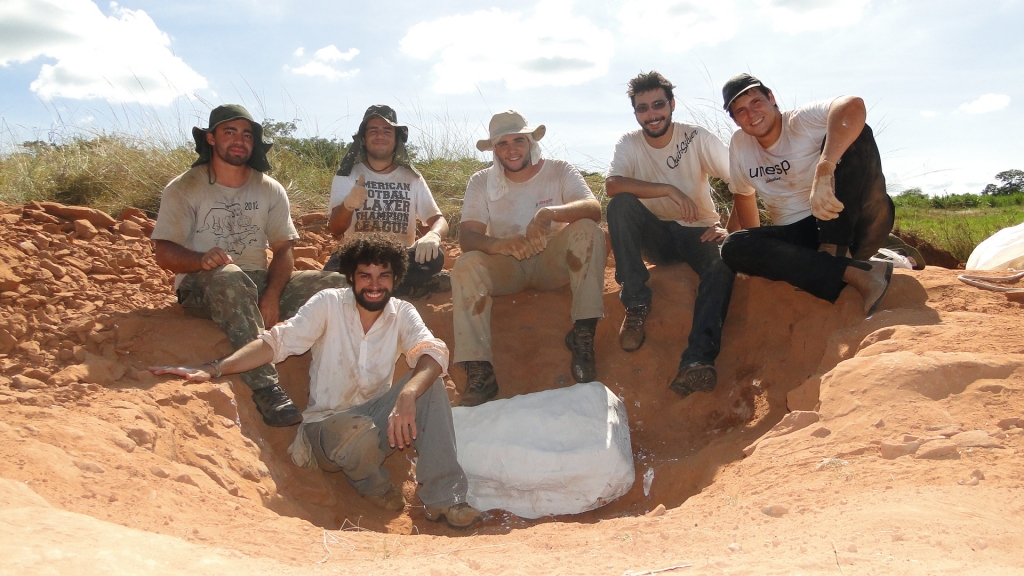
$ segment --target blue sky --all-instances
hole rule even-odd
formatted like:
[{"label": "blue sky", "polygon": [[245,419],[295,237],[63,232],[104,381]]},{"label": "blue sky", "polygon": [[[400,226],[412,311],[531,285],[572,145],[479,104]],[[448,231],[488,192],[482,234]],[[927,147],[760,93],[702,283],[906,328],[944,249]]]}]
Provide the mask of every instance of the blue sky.
[{"label": "blue sky", "polygon": [[980,191],[998,172],[1024,165],[1024,34],[1024,0],[944,1],[853,0],[801,0],[529,1],[516,5],[447,0],[431,2],[366,2],[294,0],[167,1],[3,0],[0,4],[0,145],[6,148],[22,140],[60,138],[78,130],[127,130],[154,138],[185,140],[191,125],[205,124],[210,105],[241,101],[259,118],[298,119],[301,133],[350,139],[367,105],[387,102],[411,128],[411,139],[429,151],[472,152],[492,113],[511,108],[548,127],[544,153],[570,160],[586,170],[604,171],[618,136],[637,127],[624,94],[626,82],[639,71],[659,70],[678,86],[676,119],[701,123],[727,140],[735,127],[720,108],[720,86],[734,73],[750,72],[770,85],[784,109],[841,94],[861,95],[867,103],[891,191],[918,186],[931,193]]}]

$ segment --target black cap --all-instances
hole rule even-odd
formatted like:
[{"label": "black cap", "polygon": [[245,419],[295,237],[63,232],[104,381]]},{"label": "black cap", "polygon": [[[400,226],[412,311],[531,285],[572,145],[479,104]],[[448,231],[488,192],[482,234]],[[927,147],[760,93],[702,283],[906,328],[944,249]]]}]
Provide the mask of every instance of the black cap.
[{"label": "black cap", "polygon": [[755,87],[763,87],[761,81],[747,73],[742,73],[729,79],[724,86],[722,91],[725,111],[729,111],[731,105],[735,99],[748,90]]}]

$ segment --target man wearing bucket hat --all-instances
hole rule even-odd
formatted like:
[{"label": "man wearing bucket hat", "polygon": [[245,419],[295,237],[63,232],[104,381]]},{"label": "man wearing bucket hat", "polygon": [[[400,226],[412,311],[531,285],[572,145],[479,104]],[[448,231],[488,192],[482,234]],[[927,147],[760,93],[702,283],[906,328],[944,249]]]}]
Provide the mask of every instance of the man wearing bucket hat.
[{"label": "man wearing bucket hat", "polygon": [[621,287],[620,298],[625,308],[625,316],[619,333],[620,347],[630,352],[640,348],[645,338],[644,324],[651,307],[653,294],[646,281],[650,278],[643,256],[656,263],[686,262],[700,276],[687,347],[682,354],[678,371],[668,387],[683,397],[697,391],[709,392],[716,386],[717,376],[714,364],[720,350],[722,330],[729,304],[735,275],[721,259],[720,246],[726,235],[712,199],[709,175],[729,182],[728,152],[721,140],[704,128],[671,120],[675,105],[672,91],[674,86],[658,72],[652,71],[632,78],[627,92],[640,129],[625,134],[616,145],[606,181],[606,190],[611,199],[607,210],[609,232],[616,265],[616,279]]},{"label": "man wearing bucket hat", "polygon": [[[438,207],[424,179],[411,163],[407,150],[408,128],[398,124],[395,110],[385,105],[373,105],[368,108],[333,181],[329,205],[330,213],[329,229],[335,234],[378,232],[390,233],[401,239],[408,249],[409,263],[405,280],[395,289],[395,296],[416,299],[432,294],[451,291],[449,274],[443,271],[444,254],[439,245],[448,233],[448,224]],[[417,220],[427,226],[427,231],[417,239]],[[337,255],[333,255],[324,270],[336,270]]]},{"label": "man wearing bucket hat", "polygon": [[[730,234],[722,249],[722,258],[734,271],[787,282],[823,300],[834,302],[848,283],[862,295],[864,312],[870,316],[878,307],[889,286],[893,264],[867,261],[885,242],[894,222],[894,206],[886,191],[879,152],[870,127],[866,123],[866,109],[862,98],[847,96],[812,103],[781,113],[772,92],[760,80],[746,73],[732,77],[723,88],[724,107],[740,129],[734,133],[730,146],[730,188],[735,196],[735,213],[742,230]],[[773,225],[761,228],[754,193],[760,196],[769,210]]]},{"label": "man wearing bucket hat", "polygon": [[[213,320],[226,334],[236,350],[258,337],[268,327],[292,316],[316,291],[345,285],[344,277],[334,272],[294,272],[292,248],[298,235],[290,217],[288,196],[281,184],[265,174],[271,167],[265,155],[272,145],[262,142],[262,128],[242,105],[221,105],[211,111],[208,129],[193,128],[198,157],[192,168],[170,182],[163,192],[153,237],[157,264],[177,274],[175,284],[179,302],[188,314]],[[267,364],[243,373],[241,378],[252,390],[252,398],[266,425],[289,426],[301,422],[301,413],[280,386],[278,374],[272,365]],[[274,255],[268,264],[267,249]]]},{"label": "man wearing bucket hat", "polygon": [[570,314],[574,323],[564,340],[572,355],[570,371],[577,383],[596,379],[596,363],[593,346],[597,320],[603,317],[603,292],[605,253],[604,234],[598,225],[602,209],[578,170],[564,161],[542,158],[538,141],[545,135],[545,126],[531,126],[521,114],[512,110],[493,115],[489,125],[489,138],[477,142],[478,150],[493,152],[493,165],[476,173],[468,182],[463,205],[460,230],[460,245],[463,251],[452,270],[452,289],[456,360],[467,373],[467,385],[460,404],[473,407],[496,396],[498,387],[492,363],[490,321],[492,297],[517,293],[527,288],[549,290],[569,284],[574,295]]}]

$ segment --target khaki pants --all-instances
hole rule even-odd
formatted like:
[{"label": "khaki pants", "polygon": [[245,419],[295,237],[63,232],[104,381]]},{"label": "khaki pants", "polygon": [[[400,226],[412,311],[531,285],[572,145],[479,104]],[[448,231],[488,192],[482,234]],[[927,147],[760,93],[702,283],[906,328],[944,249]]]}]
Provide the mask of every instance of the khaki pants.
[{"label": "khaki pants", "polygon": [[584,218],[568,225],[550,239],[544,251],[530,258],[520,261],[511,256],[489,255],[479,251],[465,253],[457,259],[451,274],[455,339],[454,362],[475,361],[492,361],[490,322],[493,297],[518,293],[526,289],[551,290],[569,284],[573,294],[571,317],[573,321],[604,317],[603,304],[604,270],[606,251],[603,230],[592,220]]}]

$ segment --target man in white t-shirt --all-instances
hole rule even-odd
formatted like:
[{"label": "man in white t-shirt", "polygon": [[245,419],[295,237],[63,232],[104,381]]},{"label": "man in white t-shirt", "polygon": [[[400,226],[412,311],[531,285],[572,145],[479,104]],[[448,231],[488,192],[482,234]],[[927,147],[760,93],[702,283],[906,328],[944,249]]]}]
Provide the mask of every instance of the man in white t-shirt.
[{"label": "man in white t-shirt", "polygon": [[545,135],[545,126],[531,127],[522,115],[512,110],[493,115],[489,125],[489,138],[476,142],[480,151],[493,151],[493,165],[476,173],[468,183],[463,204],[459,243],[463,251],[452,270],[452,290],[455,339],[455,359],[467,372],[467,385],[460,404],[471,407],[497,396],[498,387],[492,363],[490,319],[493,297],[518,293],[525,289],[551,290],[569,284],[573,294],[571,317],[575,324],[564,340],[572,355],[570,371],[577,383],[596,379],[596,363],[593,347],[597,321],[603,316],[603,290],[605,254],[605,236],[599,226],[601,207],[579,172],[565,161],[542,158],[538,141]]},{"label": "man in white t-shirt", "polygon": [[[892,264],[868,261],[885,242],[894,222],[894,206],[886,191],[879,152],[870,127],[865,124],[866,110],[863,99],[844,95],[829,101],[816,102],[781,113],[771,91],[750,74],[741,74],[730,79],[723,88],[724,106],[740,129],[733,135],[730,146],[730,187],[735,199],[734,214],[743,230],[730,234],[722,249],[723,260],[735,271],[787,282],[819,298],[834,302],[848,283],[863,296],[865,314],[871,315],[879,306],[891,280]],[[773,226],[761,227],[754,192],[760,196],[770,212]]]},{"label": "man in white t-shirt", "polygon": [[[344,472],[351,485],[375,506],[394,511],[402,511],[407,503],[382,464],[390,452],[415,446],[418,456],[415,473],[428,521],[444,520],[453,528],[466,529],[481,521],[481,514],[466,503],[468,481],[457,459],[456,440],[450,404],[442,377],[449,362],[446,344],[432,335],[411,303],[391,298],[393,286],[401,280],[407,264],[404,246],[391,235],[375,233],[349,237],[340,248],[339,265],[352,288],[325,290],[314,295],[291,319],[270,329],[228,357],[195,367],[151,367],[156,374],[175,374],[193,381],[204,381],[311,351],[309,403],[304,413],[305,419],[288,451],[297,465],[332,472]],[[412,372],[393,385],[396,361],[403,356]]]},{"label": "man in white t-shirt", "polygon": [[[289,201],[283,186],[264,172],[271,169],[265,153],[272,147],[262,141],[262,128],[241,105],[222,105],[211,111],[208,129],[192,129],[199,158],[190,169],[170,182],[163,192],[153,236],[157,264],[177,274],[175,285],[179,302],[188,314],[213,320],[226,334],[236,350],[282,319],[290,318],[316,291],[345,285],[341,274],[315,271],[294,272],[292,248],[298,234],[290,218]],[[267,426],[291,426],[301,421],[302,415],[281,387],[275,367],[267,364],[247,370],[240,378],[253,390],[252,397]],[[267,249],[274,254],[268,266]]]},{"label": "man in white t-shirt", "polygon": [[657,264],[687,262],[700,277],[687,348],[682,354],[678,371],[669,388],[684,397],[694,392],[714,390],[717,380],[714,364],[720,350],[722,328],[728,308],[735,274],[721,260],[720,245],[726,234],[712,199],[709,175],[729,182],[728,151],[722,142],[704,128],[671,120],[675,105],[672,83],[655,70],[632,78],[627,93],[641,129],[624,134],[616,145],[606,181],[606,190],[611,199],[607,211],[609,232],[616,265],[616,280],[621,286],[620,299],[627,311],[619,332],[620,346],[629,353],[641,347],[645,339],[644,324],[651,308],[652,292],[647,283],[650,276],[643,257]]},{"label": "man in white t-shirt", "polygon": [[[395,110],[385,105],[373,105],[368,108],[333,181],[329,205],[330,215],[329,228],[334,235],[375,232],[390,233],[401,239],[408,249],[409,267],[404,280],[395,290],[396,296],[415,300],[433,293],[449,292],[451,284],[448,273],[443,271],[444,253],[439,246],[448,233],[448,224],[438,207],[424,179],[411,163],[407,152],[408,128],[398,124]],[[420,238],[416,237],[417,221],[422,222],[428,229]],[[335,270],[336,258],[331,258],[324,270]]]}]

